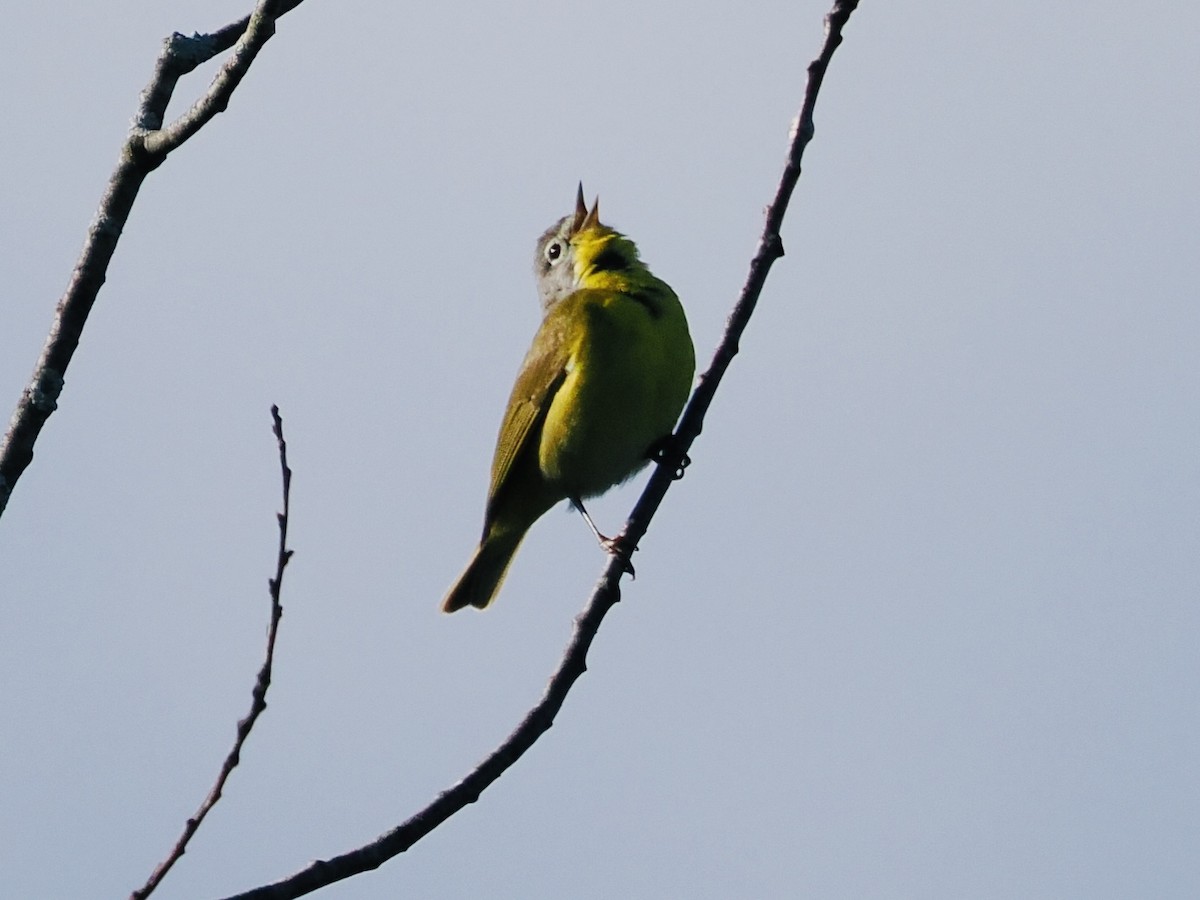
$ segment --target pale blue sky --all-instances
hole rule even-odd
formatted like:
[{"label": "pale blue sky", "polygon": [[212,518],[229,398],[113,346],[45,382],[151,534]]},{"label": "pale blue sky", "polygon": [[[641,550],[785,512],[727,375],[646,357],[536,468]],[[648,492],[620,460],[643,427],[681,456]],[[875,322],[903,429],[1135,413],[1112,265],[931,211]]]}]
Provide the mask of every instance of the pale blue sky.
[{"label": "pale blue sky", "polygon": [[[863,3],[830,70],[779,262],[683,479],[671,492],[556,727],[480,801],[383,869],[324,891],[326,898],[1194,897],[1200,894],[1200,265],[1199,14],[1191,3],[1020,3]],[[825,3],[401,5],[310,1],[285,18],[227,112],[147,179],[49,425],[0,525],[0,895],[18,897],[120,897],[141,884],[207,790],[245,709],[262,650],[280,487],[268,407],[281,404],[295,469],[292,544],[275,686],[225,798],[156,897],[201,898],[241,891],[360,844],[401,821],[467,772],[537,700],[604,560],[578,517],[553,511],[531,533],[493,610],[443,617],[436,607],[477,539],[495,426],[539,312],[529,270],[535,237],[570,208],[578,179],[685,301],[703,368],[746,272],[827,8]],[[163,36],[215,28],[246,12],[248,2],[115,2],[71,11],[28,3],[10,11],[0,67],[3,134],[0,404],[10,411],[30,371]],[[616,528],[637,496],[631,486],[593,504],[601,528]],[[182,83],[180,100],[203,90],[210,68]]]}]

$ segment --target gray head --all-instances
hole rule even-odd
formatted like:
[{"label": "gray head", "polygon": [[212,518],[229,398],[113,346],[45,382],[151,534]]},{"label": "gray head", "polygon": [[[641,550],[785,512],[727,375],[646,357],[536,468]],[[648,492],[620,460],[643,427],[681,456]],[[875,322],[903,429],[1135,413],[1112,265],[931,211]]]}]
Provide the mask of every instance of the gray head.
[{"label": "gray head", "polygon": [[574,264],[574,250],[570,242],[571,237],[588,224],[598,224],[598,200],[590,213],[583,197],[581,183],[577,193],[575,213],[562,218],[548,229],[538,240],[534,263],[534,273],[543,310],[547,310],[557,302],[567,297],[579,287]]},{"label": "gray head", "polygon": [[548,310],[552,305],[573,293],[577,286],[573,262],[573,254],[569,240],[573,216],[566,216],[550,227],[538,240],[534,264],[534,273],[543,310]]}]

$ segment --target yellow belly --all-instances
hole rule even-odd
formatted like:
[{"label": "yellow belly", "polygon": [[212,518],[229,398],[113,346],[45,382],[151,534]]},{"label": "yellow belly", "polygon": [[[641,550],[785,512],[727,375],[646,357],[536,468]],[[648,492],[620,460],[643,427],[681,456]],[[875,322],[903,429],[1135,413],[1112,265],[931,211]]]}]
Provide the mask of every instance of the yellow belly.
[{"label": "yellow belly", "polygon": [[539,462],[546,479],[558,485],[569,497],[586,498],[600,493],[630,477],[648,461],[647,455],[654,443],[671,432],[689,393],[694,370],[694,355],[683,312],[672,295],[672,306],[656,315],[627,295],[612,291],[582,290],[562,302],[554,314],[563,316],[569,349],[566,378],[554,398],[544,422],[539,447]]}]

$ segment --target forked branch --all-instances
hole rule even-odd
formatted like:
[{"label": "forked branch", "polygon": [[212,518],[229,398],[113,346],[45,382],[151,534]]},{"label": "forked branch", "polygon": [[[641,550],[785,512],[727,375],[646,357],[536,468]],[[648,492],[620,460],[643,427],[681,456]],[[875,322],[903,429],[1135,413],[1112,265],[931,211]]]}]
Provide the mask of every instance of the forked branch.
[{"label": "forked branch", "polygon": [[[44,425],[57,406],[67,370],[143,181],[175,150],[224,109],[261,48],[274,33],[275,19],[299,5],[302,0],[259,0],[252,14],[211,34],[187,36],[176,33],[165,41],[151,80],[142,93],[133,128],[122,147],[116,168],[110,177],[68,285],[56,308],[50,331],[27,387],[23,391],[0,447],[0,516],[19,478],[32,461],[34,446]],[[178,119],[164,127],[165,113],[180,77],[230,48],[234,48],[205,93]]]}]

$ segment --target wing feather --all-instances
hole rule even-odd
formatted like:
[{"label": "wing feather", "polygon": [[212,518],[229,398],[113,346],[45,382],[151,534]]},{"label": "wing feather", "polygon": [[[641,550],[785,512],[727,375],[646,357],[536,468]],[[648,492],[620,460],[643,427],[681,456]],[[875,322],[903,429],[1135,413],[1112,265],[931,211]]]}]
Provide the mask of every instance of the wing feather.
[{"label": "wing feather", "polygon": [[569,357],[556,317],[548,317],[536,337],[522,365],[508,403],[500,429],[494,455],[489,488],[486,519],[491,522],[497,497],[503,489],[518,460],[527,453],[536,453],[542,426],[555,395],[567,376]]}]

